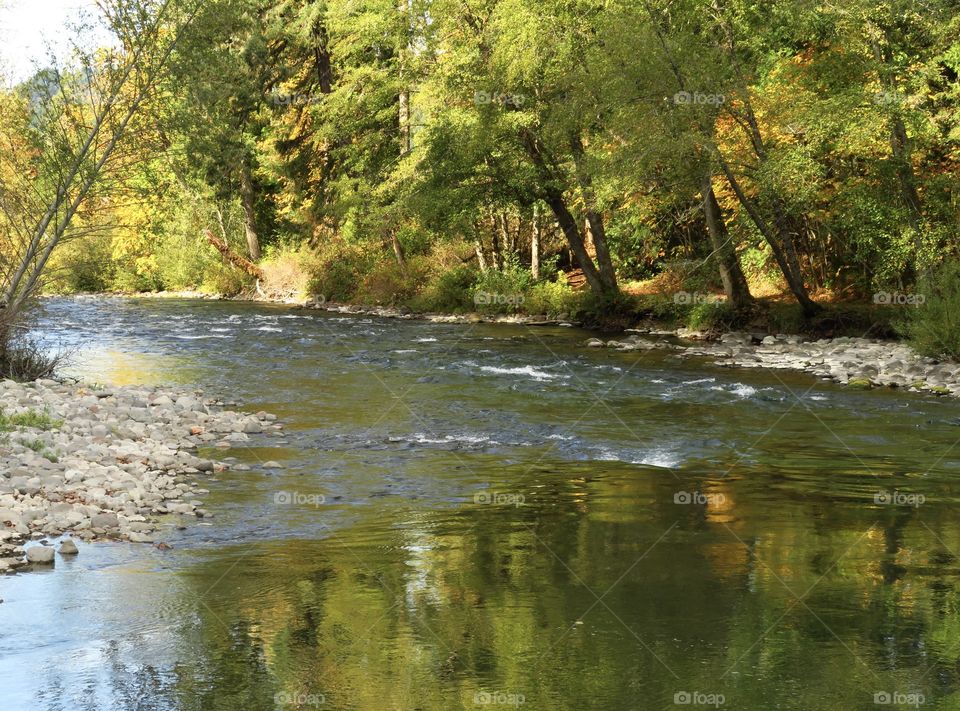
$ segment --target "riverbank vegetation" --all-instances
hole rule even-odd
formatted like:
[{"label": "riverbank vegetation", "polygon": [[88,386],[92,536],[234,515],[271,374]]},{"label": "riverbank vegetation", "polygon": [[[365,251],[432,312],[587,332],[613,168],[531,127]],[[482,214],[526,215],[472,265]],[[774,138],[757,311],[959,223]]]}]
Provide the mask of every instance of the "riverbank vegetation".
[{"label": "riverbank vegetation", "polygon": [[656,0],[562,3],[545,0],[413,0],[401,4],[376,0],[139,0],[105,4],[119,43],[59,71],[46,70],[2,92],[2,221],[4,299],[8,313],[33,292],[199,290],[230,295],[246,291],[436,311],[522,312],[620,325],[642,317],[671,320],[699,328],[747,326],[908,334],[929,354],[960,354],[954,323],[960,211],[960,10],[952,0],[852,0],[830,5],[798,0]]}]

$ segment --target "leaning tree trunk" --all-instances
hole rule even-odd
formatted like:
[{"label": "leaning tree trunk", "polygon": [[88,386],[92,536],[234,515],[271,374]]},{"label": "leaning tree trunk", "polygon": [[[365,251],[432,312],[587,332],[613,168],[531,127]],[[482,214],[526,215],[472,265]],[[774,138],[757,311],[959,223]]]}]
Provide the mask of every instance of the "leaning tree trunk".
[{"label": "leaning tree trunk", "polygon": [[712,186],[712,176],[708,173],[703,176],[701,191],[706,222],[713,251],[717,258],[721,279],[727,299],[734,308],[741,309],[751,306],[753,299],[721,213],[719,204]]},{"label": "leaning tree trunk", "polygon": [[775,259],[785,278],[791,291],[799,304],[805,316],[810,317],[821,311],[821,306],[811,299],[804,282],[795,251],[790,255],[785,245],[780,240],[781,235],[789,247],[793,246],[788,234],[777,235],[757,208],[744,192],[732,170],[723,157],[718,153],[718,160],[726,178],[737,198],[770,247]]},{"label": "leaning tree trunk", "polygon": [[236,267],[259,280],[264,278],[264,272],[260,267],[233,251],[225,241],[215,236],[211,230],[207,229],[205,235],[209,243],[220,252],[225,259]]}]

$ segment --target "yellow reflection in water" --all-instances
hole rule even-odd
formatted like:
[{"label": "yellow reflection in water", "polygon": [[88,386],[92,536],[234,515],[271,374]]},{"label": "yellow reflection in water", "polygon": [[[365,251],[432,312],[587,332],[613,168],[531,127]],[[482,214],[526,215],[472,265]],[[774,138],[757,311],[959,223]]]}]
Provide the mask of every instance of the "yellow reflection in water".
[{"label": "yellow reflection in water", "polygon": [[181,360],[174,356],[142,353],[132,353],[110,350],[87,350],[71,364],[67,371],[69,375],[93,382],[115,385],[130,385],[172,383],[185,383],[191,381],[192,370]]}]

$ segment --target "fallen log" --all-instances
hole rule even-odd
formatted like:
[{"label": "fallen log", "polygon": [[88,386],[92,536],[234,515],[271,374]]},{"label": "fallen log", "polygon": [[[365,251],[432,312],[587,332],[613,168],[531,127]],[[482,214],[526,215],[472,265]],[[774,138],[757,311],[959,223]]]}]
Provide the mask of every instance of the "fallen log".
[{"label": "fallen log", "polygon": [[205,235],[209,243],[220,252],[223,257],[229,262],[246,273],[258,279],[264,279],[264,272],[260,267],[232,250],[226,242],[214,235],[212,231],[207,229]]}]

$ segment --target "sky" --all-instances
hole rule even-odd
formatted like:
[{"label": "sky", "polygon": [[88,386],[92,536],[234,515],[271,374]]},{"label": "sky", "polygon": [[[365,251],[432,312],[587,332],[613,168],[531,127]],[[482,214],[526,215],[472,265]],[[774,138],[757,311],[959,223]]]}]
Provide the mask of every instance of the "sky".
[{"label": "sky", "polygon": [[[71,23],[75,23],[85,12],[88,18],[95,18],[97,11],[94,0],[0,0],[0,67],[6,84],[14,83],[29,77],[34,71],[34,61],[46,65],[47,47],[52,48],[56,56],[62,58],[69,55],[71,33],[68,28]],[[84,42],[88,44],[97,41],[104,42],[106,38],[106,29],[84,33]]]}]

